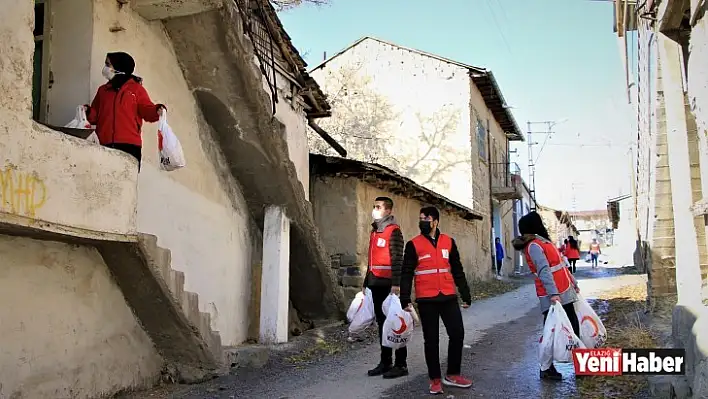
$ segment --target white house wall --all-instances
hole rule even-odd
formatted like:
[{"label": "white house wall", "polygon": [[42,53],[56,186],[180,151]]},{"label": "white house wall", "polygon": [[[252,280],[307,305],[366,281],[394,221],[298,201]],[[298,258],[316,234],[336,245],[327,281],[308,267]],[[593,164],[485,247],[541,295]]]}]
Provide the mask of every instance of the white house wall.
[{"label": "white house wall", "polygon": [[[158,169],[156,124],[146,123],[143,127],[143,164],[139,178],[138,217],[138,231],[158,236],[158,244],[172,251],[172,267],[185,273],[185,289],[200,294],[200,310],[211,314],[212,329],[220,331],[222,342],[226,345],[238,345],[247,338],[248,310],[251,286],[251,248],[261,243],[253,241],[249,213],[241,192],[221,158],[221,154],[186,82],[161,21],[147,22],[128,7],[119,8],[114,0],[93,0],[93,38],[91,52],[91,94],[105,81],[100,72],[107,52],[124,51],[132,55],[136,62],[136,74],[144,79],[144,85],[154,102],[165,103],[168,108],[168,121],[181,142],[187,162],[186,168],[167,173]],[[122,31],[110,32],[109,27],[120,27]]]},{"label": "white house wall", "polygon": [[[291,81],[284,75],[276,70],[276,82],[278,101],[276,104],[276,112],[275,116],[286,128],[289,155],[292,162],[294,163],[298,178],[303,187],[305,194],[305,198],[309,200],[309,150],[307,138],[308,126],[303,104],[301,96],[296,96],[295,100],[292,99],[293,94]],[[263,76],[263,87],[265,92],[270,93],[271,89],[265,76]],[[258,59],[254,56],[254,62],[259,63]]]},{"label": "white house wall", "polygon": [[[472,177],[470,163],[470,136],[470,80],[467,69],[421,55],[371,39],[367,39],[335,58],[311,73],[326,93],[331,95],[334,85],[332,78],[341,68],[354,68],[361,77],[370,78],[373,87],[393,105],[395,115],[389,125],[389,135],[388,153],[401,163],[400,167],[390,164],[384,166],[394,167],[400,173],[453,200],[469,207],[473,207]],[[420,141],[421,125],[416,113],[428,118],[445,110],[458,113],[447,135],[446,145],[460,150],[455,159],[460,163],[440,176],[444,184],[426,183],[426,179],[407,169],[430,148]],[[324,127],[337,122],[338,115],[333,113],[331,118],[320,123]],[[441,157],[433,151],[433,156],[427,158],[437,160]]]}]

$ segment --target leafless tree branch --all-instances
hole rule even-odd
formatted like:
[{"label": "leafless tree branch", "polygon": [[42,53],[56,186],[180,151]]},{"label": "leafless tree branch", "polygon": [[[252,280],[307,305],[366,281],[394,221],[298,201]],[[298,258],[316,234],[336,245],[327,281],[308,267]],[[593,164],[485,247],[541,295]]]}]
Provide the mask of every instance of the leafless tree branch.
[{"label": "leafless tree branch", "polygon": [[[427,115],[416,114],[418,129],[412,129],[412,137],[401,137],[397,130],[403,121],[389,100],[375,89],[370,78],[361,71],[361,65],[349,65],[336,70],[327,70],[323,83],[332,107],[332,117],[321,120],[320,125],[346,148],[351,158],[363,161],[378,163],[391,168],[423,185],[431,185],[430,188],[440,190],[451,185],[449,172],[469,162],[469,147],[459,146],[459,140],[454,141],[462,111],[449,105]],[[335,155],[332,149],[318,136],[309,134],[311,152]]]},{"label": "leafless tree branch", "polygon": [[305,4],[309,4],[319,6],[329,4],[329,0],[271,0],[272,5],[273,4],[277,11],[288,10]]}]

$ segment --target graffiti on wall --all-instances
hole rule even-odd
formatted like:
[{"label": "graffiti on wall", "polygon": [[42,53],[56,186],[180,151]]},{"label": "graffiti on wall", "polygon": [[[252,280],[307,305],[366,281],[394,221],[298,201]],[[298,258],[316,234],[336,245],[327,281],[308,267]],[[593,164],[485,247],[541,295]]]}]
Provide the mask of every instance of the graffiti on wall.
[{"label": "graffiti on wall", "polygon": [[47,196],[47,189],[42,179],[38,176],[36,172],[27,172],[19,171],[14,167],[9,166],[4,168],[0,169],[0,211],[31,217],[35,216],[37,211],[45,204]]}]

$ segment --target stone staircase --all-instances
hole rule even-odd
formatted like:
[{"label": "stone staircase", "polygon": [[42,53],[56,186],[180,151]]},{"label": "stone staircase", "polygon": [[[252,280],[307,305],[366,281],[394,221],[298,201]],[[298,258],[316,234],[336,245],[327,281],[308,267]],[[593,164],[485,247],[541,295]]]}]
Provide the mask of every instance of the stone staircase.
[{"label": "stone staircase", "polygon": [[192,383],[205,380],[225,370],[220,336],[218,332],[211,329],[210,313],[200,312],[198,295],[184,290],[185,273],[171,269],[171,251],[157,246],[157,236],[140,233],[137,242],[109,242],[98,244],[97,247],[122,291],[127,302],[165,360],[164,374],[167,379],[183,383]]},{"label": "stone staircase", "polygon": [[142,233],[139,238],[139,245],[151,268],[158,273],[171,293],[173,298],[181,307],[183,314],[201,336],[217,361],[221,362],[223,354],[220,333],[211,329],[211,313],[199,311],[199,294],[184,290],[185,274],[171,268],[171,252],[167,249],[157,246],[157,236]]}]

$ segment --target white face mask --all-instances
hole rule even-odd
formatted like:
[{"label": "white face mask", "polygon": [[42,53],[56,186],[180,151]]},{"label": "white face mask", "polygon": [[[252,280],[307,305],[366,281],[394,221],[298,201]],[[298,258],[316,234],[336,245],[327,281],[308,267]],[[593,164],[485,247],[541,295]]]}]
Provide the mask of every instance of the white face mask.
[{"label": "white face mask", "polygon": [[373,211],[372,209],[372,217],[374,220],[378,220],[384,217],[381,210],[374,209]]},{"label": "white face mask", "polygon": [[111,80],[118,74],[124,74],[121,72],[115,71],[114,69],[108,66],[104,66],[102,72],[102,76],[106,79],[110,81]]}]

